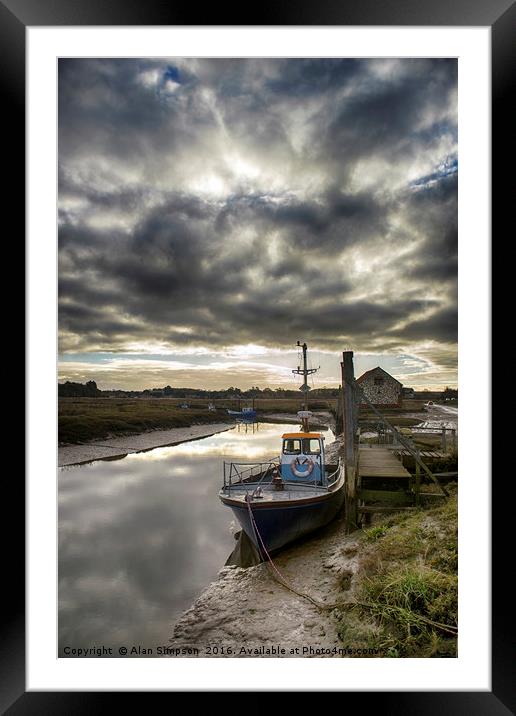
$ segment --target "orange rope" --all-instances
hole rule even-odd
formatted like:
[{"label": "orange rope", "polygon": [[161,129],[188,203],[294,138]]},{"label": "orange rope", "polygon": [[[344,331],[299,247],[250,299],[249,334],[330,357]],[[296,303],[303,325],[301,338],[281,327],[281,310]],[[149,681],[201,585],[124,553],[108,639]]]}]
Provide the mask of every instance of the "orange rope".
[{"label": "orange rope", "polygon": [[[277,576],[272,575],[275,579],[290,591],[303,598],[307,599],[319,609],[330,610],[336,608],[338,604],[329,605],[318,601],[306,593],[300,592],[296,589],[280,571],[275,564],[266,548],[260,533],[256,524],[250,503],[250,499],[246,495],[246,500],[253,529],[257,537],[270,564]],[[345,603],[349,606],[350,606],[350,603]],[[339,606],[345,606],[343,604]]]}]

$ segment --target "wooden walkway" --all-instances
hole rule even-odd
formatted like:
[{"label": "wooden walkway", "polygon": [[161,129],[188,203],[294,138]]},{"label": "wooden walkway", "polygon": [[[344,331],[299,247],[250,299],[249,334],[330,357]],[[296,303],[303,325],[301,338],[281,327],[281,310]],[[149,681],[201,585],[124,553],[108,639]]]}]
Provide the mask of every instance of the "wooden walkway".
[{"label": "wooden walkway", "polygon": [[411,478],[410,474],[391,450],[383,446],[359,446],[358,473],[361,479],[370,477],[381,478]]},{"label": "wooden walkway", "polygon": [[[439,451],[428,450],[424,450],[419,453],[421,459],[426,460],[441,460],[447,457],[446,453]],[[390,449],[394,451],[394,453],[400,457],[408,457],[412,455],[407,449],[394,448],[390,447]]]},{"label": "wooden walkway", "polygon": [[[448,496],[447,490],[430,470],[413,441],[406,437],[391,424],[369,400],[354,377],[353,351],[344,351],[342,355],[342,397],[340,401],[344,442],[343,452],[345,475],[345,529],[348,534],[358,527],[362,521],[361,514],[366,524],[372,512],[386,512],[401,508],[414,509],[429,498]],[[361,444],[357,408],[363,402],[367,403],[386,430],[395,435],[397,445],[388,445]],[[431,479],[439,489],[440,493],[421,493],[421,480]],[[439,452],[430,446],[425,457],[434,461],[438,458]],[[402,459],[410,466],[409,456],[414,461],[415,475],[411,474],[402,463]],[[394,452],[394,448],[400,452],[399,456]]]}]

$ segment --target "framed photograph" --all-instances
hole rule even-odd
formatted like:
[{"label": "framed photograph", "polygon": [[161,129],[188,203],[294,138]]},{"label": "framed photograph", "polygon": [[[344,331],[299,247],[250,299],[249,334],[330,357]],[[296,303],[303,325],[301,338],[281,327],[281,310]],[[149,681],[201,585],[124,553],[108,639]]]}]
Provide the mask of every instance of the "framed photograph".
[{"label": "framed photograph", "polygon": [[[85,712],[104,700],[98,691],[344,691],[378,699],[391,710],[503,713],[514,707],[510,646],[501,610],[491,612],[490,504],[498,498],[490,483],[490,172],[505,161],[500,139],[508,133],[506,105],[513,48],[514,9],[509,2],[465,10],[443,4],[332,9],[261,10],[254,22],[236,26],[206,15],[206,25],[191,25],[189,16],[153,3],[133,7],[58,3],[48,7],[13,1],[0,4],[9,134],[21,144],[26,111],[27,353],[27,452],[26,513],[21,485],[8,485],[26,527],[26,593],[22,531],[14,538],[12,603],[2,639],[3,707],[11,712]],[[390,603],[395,562],[368,575],[369,600],[357,620],[345,620],[340,602],[330,611],[335,634],[311,612],[324,611],[323,573],[337,580],[345,596],[346,566],[364,543],[375,561],[379,544],[401,528],[389,512],[378,521],[378,482],[362,468],[353,516],[347,478],[345,522],[361,528],[361,543],[334,541],[330,555],[317,543],[320,578],[296,581],[296,572],[315,571],[306,555],[282,561],[276,550],[301,534],[263,518],[263,467],[280,425],[279,462],[271,464],[271,498],[305,508],[312,530],[334,489],[324,463],[349,466],[353,409],[346,405],[346,385],[369,417],[358,440],[368,450],[399,438],[395,480],[407,479],[407,516],[425,500],[425,470],[447,497],[458,486],[458,629],[446,600],[457,587],[457,546],[423,564],[427,580]],[[228,556],[226,518],[213,517],[211,466],[227,461],[220,501],[234,516],[240,554],[227,560],[223,578],[207,589]],[[270,570],[277,570],[279,589],[242,574],[246,534]],[[225,490],[247,454],[260,466],[260,480],[239,497]],[[334,436],[344,435],[339,458],[330,459],[322,422],[307,423],[327,408]],[[396,574],[404,590],[421,555],[411,546]],[[443,428],[426,446],[414,434],[431,433],[434,418]],[[420,454],[424,450],[444,466],[429,472]],[[448,458],[460,449],[461,484]],[[13,186],[13,204],[23,202],[22,176]],[[412,400],[427,418],[399,411]],[[433,590],[431,610],[421,611],[424,590]],[[294,402],[303,426],[288,428]],[[449,509],[442,523],[452,536],[455,522]],[[281,416],[268,405],[273,398],[284,400]],[[458,390],[461,394],[460,433],[455,420]],[[312,373],[322,378],[309,401]],[[317,495],[303,496],[309,476]],[[434,410],[441,401],[450,425]],[[61,401],[57,426],[57,382]]]}]

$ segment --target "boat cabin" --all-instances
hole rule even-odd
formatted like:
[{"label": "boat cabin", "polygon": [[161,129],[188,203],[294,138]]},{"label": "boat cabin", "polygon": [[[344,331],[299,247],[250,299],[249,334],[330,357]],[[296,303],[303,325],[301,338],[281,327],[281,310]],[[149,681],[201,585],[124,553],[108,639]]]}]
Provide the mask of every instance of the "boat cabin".
[{"label": "boat cabin", "polygon": [[281,471],[281,477],[286,481],[309,482],[322,485],[324,477],[324,438],[320,433],[304,432],[282,434]]}]

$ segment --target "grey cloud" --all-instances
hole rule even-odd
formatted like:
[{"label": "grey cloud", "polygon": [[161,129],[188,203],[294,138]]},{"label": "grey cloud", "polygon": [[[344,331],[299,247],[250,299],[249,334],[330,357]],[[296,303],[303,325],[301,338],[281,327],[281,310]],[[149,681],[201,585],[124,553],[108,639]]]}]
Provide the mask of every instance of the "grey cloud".
[{"label": "grey cloud", "polygon": [[418,247],[413,266],[406,272],[417,280],[446,282],[452,291],[456,291],[458,251],[458,235],[457,174],[444,176],[439,180],[411,194],[406,204],[405,208],[408,221],[417,225],[420,234],[423,238],[423,244]]},{"label": "grey cloud", "polygon": [[458,324],[456,307],[452,306],[446,308],[431,315],[430,317],[413,321],[401,330],[393,332],[401,339],[412,341],[433,340],[444,343],[451,343],[457,341]]},{"label": "grey cloud", "polygon": [[[330,348],[344,336],[358,347],[393,345],[396,341],[453,340],[455,324],[457,200],[456,175],[432,171],[416,188],[408,181],[401,190],[392,191],[388,173],[370,191],[353,187],[353,170],[362,159],[383,157],[394,163],[424,156],[435,168],[450,159],[437,153],[438,141],[456,132],[450,96],[456,86],[456,60],[401,60],[382,76],[380,60],[59,60],[59,78],[60,314],[63,349],[123,350],[129,340],[159,340],[181,345],[228,345],[252,342],[272,346],[290,345],[300,334]],[[362,286],[375,288],[375,277],[346,270],[352,257],[366,250],[391,266],[400,297],[368,298]],[[229,190],[214,195],[191,188],[205,167],[219,174]],[[228,156],[232,151],[251,159],[257,173],[234,178]],[[110,211],[128,219],[127,228],[109,224]],[[436,115],[423,130],[415,130],[430,109]],[[423,321],[419,316],[431,306],[436,317]],[[263,185],[266,174],[279,178],[276,186]],[[395,326],[409,321],[401,333]]]},{"label": "grey cloud", "polygon": [[[353,165],[362,158],[373,155],[392,161],[417,159],[421,152],[431,151],[437,140],[447,133],[455,138],[456,126],[443,123],[441,116],[450,106],[450,94],[456,87],[456,62],[452,60],[431,61],[405,60],[403,73],[381,80],[377,78],[363,79],[355,92],[334,106],[332,112],[323,107],[320,114],[320,134],[317,144],[319,153],[328,164],[345,179],[353,172]],[[418,129],[428,110],[436,113],[437,117],[428,128]],[[335,153],[336,146],[340,150]]]}]

